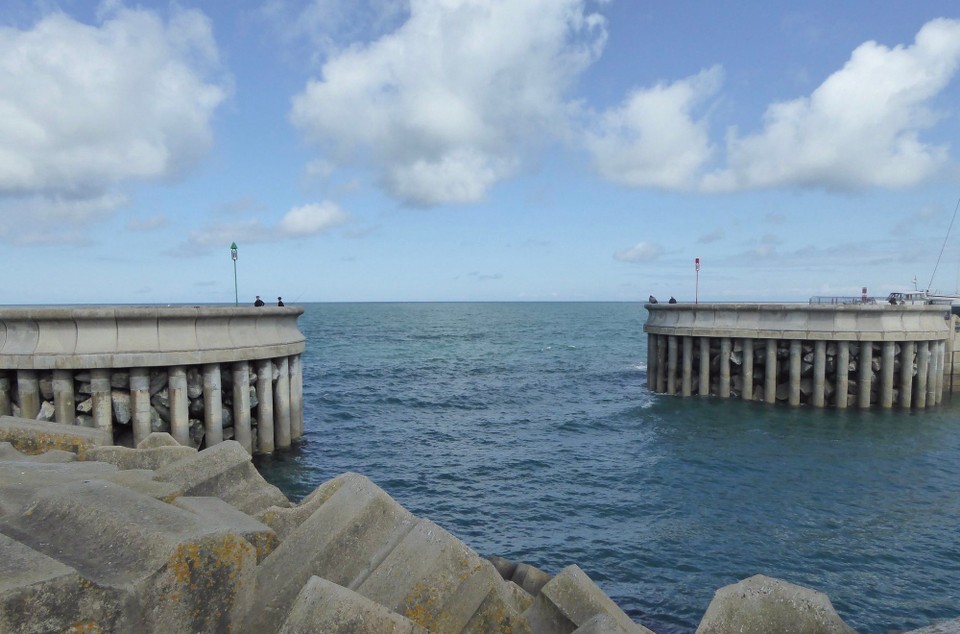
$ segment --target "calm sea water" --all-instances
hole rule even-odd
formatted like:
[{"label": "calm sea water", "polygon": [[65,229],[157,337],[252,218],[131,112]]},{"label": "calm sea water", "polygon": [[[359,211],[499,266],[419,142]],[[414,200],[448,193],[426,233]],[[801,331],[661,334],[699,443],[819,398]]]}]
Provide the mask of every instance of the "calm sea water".
[{"label": "calm sea water", "polygon": [[920,413],[794,409],[705,398],[682,398],[651,394],[646,387],[645,311],[639,303],[453,304],[311,304],[299,321],[309,343],[303,358],[306,435],[296,450],[257,461],[264,475],[296,500],[341,472],[352,470],[368,476],[412,512],[438,522],[483,555],[495,554],[530,563],[552,573],[577,562],[631,617],[659,633],[693,632],[717,588],[760,572],[824,591],[847,622],[861,632],[892,632],[960,616],[960,410],[956,404]]}]

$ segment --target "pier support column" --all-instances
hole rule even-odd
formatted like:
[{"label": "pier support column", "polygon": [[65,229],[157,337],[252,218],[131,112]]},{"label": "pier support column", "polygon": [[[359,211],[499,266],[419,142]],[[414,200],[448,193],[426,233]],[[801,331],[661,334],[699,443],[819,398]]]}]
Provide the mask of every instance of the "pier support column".
[{"label": "pier support column", "polygon": [[303,391],[302,368],[301,355],[294,355],[289,358],[290,398],[291,439],[296,440],[302,437],[304,432],[303,411],[303,401],[302,397]]},{"label": "pier support column", "polygon": [[753,364],[754,360],[753,353],[753,344],[754,340],[751,338],[746,338],[742,340],[742,380],[743,384],[742,389],[741,396],[743,400],[753,400]]},{"label": "pier support column", "polygon": [[204,412],[205,443],[208,448],[223,442],[222,389],[220,365],[216,363],[203,365],[203,390]]},{"label": "pier support column", "polygon": [[17,370],[17,392],[19,400],[20,413],[20,417],[28,419],[35,419],[39,413],[40,409],[40,395],[39,384],[36,371],[32,370]]},{"label": "pier support column", "polygon": [[872,342],[866,341],[860,341],[860,349],[858,375],[858,407],[862,409],[869,408],[871,400],[872,378],[872,369],[873,347]]},{"label": "pier support column", "polygon": [[729,398],[731,389],[730,361],[732,346],[732,341],[730,337],[721,337],[720,342],[719,393],[720,398]]},{"label": "pier support column", "polygon": [[257,394],[258,400],[257,411],[258,433],[258,449],[260,453],[270,453],[274,451],[274,422],[272,388],[272,362],[268,359],[257,361]]},{"label": "pier support column", "polygon": [[888,409],[892,407],[893,403],[894,373],[895,349],[896,344],[891,341],[886,341],[882,343],[881,354],[881,369],[880,404],[882,408]]},{"label": "pier support column", "polygon": [[248,453],[253,454],[251,426],[251,409],[249,363],[245,361],[233,363],[232,372],[233,381],[232,394],[234,429],[235,440],[240,443]]},{"label": "pier support column", "polygon": [[12,415],[10,378],[6,372],[0,372],[0,416],[7,416]]},{"label": "pier support column", "polygon": [[774,339],[766,339],[765,367],[764,386],[764,401],[770,405],[776,402],[777,362],[777,341]]},{"label": "pier support column", "polygon": [[189,418],[186,370],[184,366],[173,366],[168,369],[168,388],[171,434],[178,443],[184,446],[192,446],[189,431]]},{"label": "pier support column", "polygon": [[916,344],[912,341],[901,343],[900,372],[899,406],[906,409],[910,408],[912,404],[913,374]]},{"label": "pier support column", "polygon": [[147,368],[131,368],[129,376],[129,386],[131,402],[132,425],[135,446],[143,440],[151,433],[151,413],[149,372]]},{"label": "pier support column", "polygon": [[682,396],[690,396],[692,393],[692,356],[693,344],[692,337],[684,336],[682,339],[682,367],[681,390]]},{"label": "pier support column", "polygon": [[800,406],[800,390],[801,360],[802,344],[800,340],[792,339],[789,345],[789,386],[788,403],[792,406]]},{"label": "pier support column", "polygon": [[274,389],[275,442],[276,448],[281,449],[289,448],[291,444],[290,392],[289,371],[288,359],[284,357],[277,360],[278,376]]},{"label": "pier support column", "polygon": [[658,335],[654,334],[648,334],[647,339],[647,386],[650,391],[656,391],[656,380],[658,372]]},{"label": "pier support column", "polygon": [[107,433],[109,439],[108,444],[114,443],[112,420],[112,399],[111,395],[110,370],[106,369],[93,369],[91,373],[91,392],[93,427]]},{"label": "pier support column", "polygon": [[55,419],[57,423],[72,425],[76,423],[76,405],[73,374],[72,370],[54,370],[52,381],[54,397]]},{"label": "pier support column", "polygon": [[836,382],[835,401],[837,409],[846,409],[848,405],[849,379],[849,341],[840,341],[837,346],[836,369]]},{"label": "pier support column", "polygon": [[658,335],[657,354],[657,384],[656,391],[659,393],[666,393],[667,358],[667,346],[668,348],[667,336],[663,335]]},{"label": "pier support column", "polygon": [[927,385],[929,369],[930,351],[929,342],[925,341],[917,342],[917,374],[915,399],[916,407],[922,409],[927,406]]},{"label": "pier support column", "polygon": [[814,343],[813,385],[812,403],[814,407],[821,408],[825,407],[826,400],[825,395],[826,348],[826,341],[817,339]]},{"label": "pier support column", "polygon": [[947,344],[943,341],[937,341],[937,388],[936,392],[937,396],[937,405],[943,402],[943,375],[946,368],[947,358]]},{"label": "pier support column", "polygon": [[700,358],[699,359],[699,377],[698,394],[702,396],[708,396],[710,393],[710,341],[709,337],[701,337],[699,343]]},{"label": "pier support column", "polygon": [[667,363],[666,392],[671,395],[676,394],[677,390],[676,382],[677,374],[678,350],[678,345],[677,336],[668,336],[667,357]]},{"label": "pier support column", "polygon": [[932,407],[937,404],[936,397],[937,373],[938,368],[939,344],[937,341],[929,341],[929,348],[928,370],[927,385],[927,392],[926,403],[927,407]]}]

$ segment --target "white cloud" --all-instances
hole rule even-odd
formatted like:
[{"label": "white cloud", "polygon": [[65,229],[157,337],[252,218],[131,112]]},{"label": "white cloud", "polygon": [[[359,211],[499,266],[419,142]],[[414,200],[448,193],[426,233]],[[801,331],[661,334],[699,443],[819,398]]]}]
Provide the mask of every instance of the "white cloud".
[{"label": "white cloud", "polygon": [[213,225],[191,232],[186,243],[179,246],[172,254],[180,256],[188,255],[192,256],[201,255],[234,242],[241,244],[277,242],[294,238],[300,238],[323,233],[343,224],[349,220],[349,215],[334,203],[327,201],[291,208],[274,226],[255,218]]},{"label": "white cloud", "polygon": [[[25,198],[50,207],[44,214],[61,222],[86,223],[93,218],[90,208],[108,209],[101,201],[121,197],[116,188],[130,181],[168,179],[193,166],[212,144],[210,117],[227,92],[224,87],[205,78],[218,68],[217,50],[207,18],[197,11],[175,11],[167,22],[151,11],[121,9],[114,11],[105,4],[109,16],[97,26],[80,23],[60,12],[47,15],[28,30],[0,27],[0,197],[15,201]],[[14,214],[8,221],[25,221],[24,212]]]},{"label": "white cloud", "polygon": [[659,245],[646,241],[641,241],[632,248],[616,252],[613,258],[625,262],[649,262],[657,259],[662,255],[663,250]]},{"label": "white cloud", "polygon": [[613,182],[632,187],[656,187],[670,189],[683,189],[693,186],[700,171],[713,154],[706,119],[694,120],[692,112],[694,108],[716,92],[722,80],[722,69],[714,66],[694,76],[668,84],[658,84],[652,88],[633,91],[620,106],[602,113],[594,126],[585,136],[585,143],[601,176]]},{"label": "white cloud", "polygon": [[311,204],[294,208],[287,212],[281,220],[278,226],[279,232],[287,236],[299,237],[317,234],[342,224],[347,220],[348,216],[340,207],[330,201],[317,204]]},{"label": "white cloud", "polygon": [[583,70],[597,58],[605,40],[605,25],[601,16],[585,13],[585,0],[411,0],[408,20],[398,29],[369,44],[353,46],[331,57],[322,67],[322,78],[312,80],[293,100],[290,120],[338,164],[372,165],[389,194],[414,206],[480,201],[491,186],[515,173],[529,152],[534,152],[566,126],[570,107],[563,99],[566,91]]},{"label": "white cloud", "polygon": [[889,48],[872,41],[859,45],[843,68],[829,77],[808,97],[772,104],[766,111],[763,131],[742,137],[732,130],[727,139],[728,166],[705,177],[702,187],[709,191],[729,191],[786,186],[802,186],[841,190],[878,186],[887,187],[910,186],[935,178],[949,163],[947,147],[922,142],[920,132],[935,125],[940,118],[930,103],[953,77],[960,65],[960,20],[936,19],[924,24],[912,45]]}]

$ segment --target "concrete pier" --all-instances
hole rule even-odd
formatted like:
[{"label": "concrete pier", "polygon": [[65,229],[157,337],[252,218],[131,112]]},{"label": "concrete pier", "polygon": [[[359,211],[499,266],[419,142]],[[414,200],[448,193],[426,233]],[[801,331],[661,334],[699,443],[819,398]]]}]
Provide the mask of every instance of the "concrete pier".
[{"label": "concrete pier", "polygon": [[[948,307],[932,305],[902,306],[870,304],[840,305],[774,304],[647,304],[649,315],[643,330],[648,334],[649,360],[654,362],[656,376],[647,380],[653,390],[670,394],[715,396],[773,403],[781,402],[793,406],[922,409],[940,404],[954,374],[955,322]],[[694,368],[699,368],[699,376],[693,376]]]},{"label": "concrete pier", "polygon": [[[234,437],[248,453],[286,448],[303,435],[302,362],[305,340],[296,323],[302,307],[220,307],[86,306],[82,307],[0,307],[0,414],[98,428],[119,444],[135,445],[154,431],[168,431],[180,444],[197,447],[212,446]],[[251,363],[259,372],[255,384],[251,384]]]}]

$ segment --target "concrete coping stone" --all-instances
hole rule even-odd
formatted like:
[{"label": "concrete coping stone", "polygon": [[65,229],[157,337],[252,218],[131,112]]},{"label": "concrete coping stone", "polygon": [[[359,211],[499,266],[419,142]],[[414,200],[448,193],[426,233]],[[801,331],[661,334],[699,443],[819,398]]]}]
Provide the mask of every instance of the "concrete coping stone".
[{"label": "concrete coping stone", "polygon": [[43,453],[52,449],[70,451],[82,458],[90,447],[111,445],[109,434],[105,431],[86,427],[46,422],[8,416],[0,416],[0,441],[10,442],[18,451],[30,455]]}]

